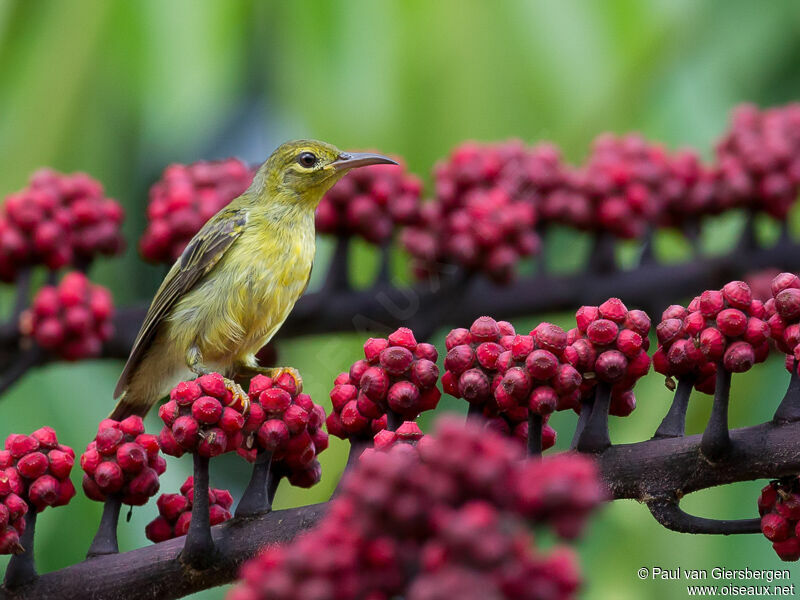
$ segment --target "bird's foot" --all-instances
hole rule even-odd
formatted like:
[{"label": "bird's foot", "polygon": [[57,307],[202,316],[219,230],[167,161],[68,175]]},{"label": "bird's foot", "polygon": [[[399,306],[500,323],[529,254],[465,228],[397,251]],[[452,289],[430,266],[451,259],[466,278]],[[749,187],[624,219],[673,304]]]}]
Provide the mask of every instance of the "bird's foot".
[{"label": "bird's foot", "polygon": [[240,411],[245,415],[249,412],[250,405],[250,401],[249,397],[238,383],[228,378],[224,378],[226,388],[232,395],[232,399],[226,406],[232,407]]},{"label": "bird's foot", "polygon": [[296,387],[296,393],[301,393],[303,388],[303,383],[302,378],[298,370],[292,367],[274,367],[272,368],[264,368],[264,374],[265,374],[273,379],[276,379],[284,374],[289,374],[294,380]]}]

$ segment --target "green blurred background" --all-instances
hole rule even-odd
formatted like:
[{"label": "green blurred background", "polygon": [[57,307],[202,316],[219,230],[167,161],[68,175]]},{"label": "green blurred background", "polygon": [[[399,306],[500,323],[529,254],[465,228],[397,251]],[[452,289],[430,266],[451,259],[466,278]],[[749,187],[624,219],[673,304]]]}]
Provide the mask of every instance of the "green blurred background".
[{"label": "green blurred background", "polygon": [[[557,142],[570,160],[581,161],[592,138],[600,132],[637,130],[672,147],[692,145],[708,156],[735,103],[780,104],[800,98],[800,5],[792,0],[771,2],[671,0],[520,1],[422,0],[385,1],[105,0],[0,0],[0,195],[22,188],[32,170],[44,165],[65,171],[83,170],[100,179],[128,211],[125,231],[130,244],[125,256],[96,264],[91,276],[111,288],[118,304],[150,299],[164,271],[139,261],[135,243],[143,228],[147,189],[167,163],[235,155],[255,163],[284,139],[311,136],[348,148],[375,148],[405,156],[411,169],[428,179],[432,163],[464,139],[497,140],[510,137]],[[605,508],[580,546],[587,583],[585,598],[681,598],[686,594],[683,584],[638,580],[639,566],[777,568],[782,566],[762,536],[716,537],[675,534],[656,524],[644,507],[624,500]],[[50,366],[27,376],[0,401],[0,436],[52,424],[63,441],[81,451],[111,406],[111,394],[121,363],[97,362]],[[80,560],[89,544],[102,507],[78,495],[69,507],[45,512],[36,529],[39,570],[48,571]],[[355,332],[280,342],[281,361],[299,368],[314,399],[325,404],[333,377],[358,357],[363,336]],[[735,377],[731,423],[740,427],[768,419],[788,377],[775,357],[749,374]],[[667,408],[669,396],[658,376],[649,376],[637,389],[640,406],[630,418],[612,421],[612,439],[625,443],[650,437]],[[754,516],[760,481],[694,494],[683,506],[706,517],[735,518]],[[344,445],[334,440],[323,456],[323,482],[312,490],[279,489],[278,507],[326,500],[346,457]],[[236,457],[225,456],[212,465],[212,483],[240,493],[247,479],[247,469]],[[134,510],[130,523],[119,526],[123,550],[145,545],[143,527],[157,512],[151,505]],[[161,490],[174,491],[190,470],[190,461],[171,459]],[[688,415],[690,432],[701,432],[711,401],[698,395]],[[732,242],[735,223],[712,228],[707,241],[720,249]],[[546,317],[566,325],[571,315],[537,315],[514,321],[521,330]],[[560,415],[552,421],[567,444],[575,415]],[[360,247],[358,270],[373,268],[374,259]],[[318,263],[323,265],[331,243],[321,240]],[[224,592],[216,588],[196,597],[221,598]],[[458,402],[443,402],[442,410],[464,410]],[[157,429],[157,417],[149,416],[149,428]],[[668,255],[680,245],[666,244]],[[576,262],[567,251],[562,260]]]}]

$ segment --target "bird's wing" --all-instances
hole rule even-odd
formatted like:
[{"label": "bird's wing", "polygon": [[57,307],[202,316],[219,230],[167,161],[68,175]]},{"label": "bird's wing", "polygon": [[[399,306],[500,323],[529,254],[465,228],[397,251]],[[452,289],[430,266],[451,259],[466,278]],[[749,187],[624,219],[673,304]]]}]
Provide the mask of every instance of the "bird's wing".
[{"label": "bird's wing", "polygon": [[137,336],[127,362],[115,389],[114,398],[118,397],[124,392],[137,365],[149,347],[158,328],[176,302],[194,287],[200,279],[214,267],[241,234],[247,222],[248,214],[245,209],[228,208],[219,213],[200,230],[189,243],[178,260],[173,266],[160,287],[147,313],[143,324]]}]

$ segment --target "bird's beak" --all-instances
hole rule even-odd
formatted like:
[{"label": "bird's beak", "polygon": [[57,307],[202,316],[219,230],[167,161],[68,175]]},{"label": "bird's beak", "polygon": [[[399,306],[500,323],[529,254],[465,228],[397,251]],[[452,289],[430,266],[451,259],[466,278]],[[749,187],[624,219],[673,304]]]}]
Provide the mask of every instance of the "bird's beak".
[{"label": "bird's beak", "polygon": [[341,153],[336,161],[329,164],[336,171],[347,170],[360,167],[379,164],[389,164],[398,165],[396,161],[382,155],[373,153]]}]

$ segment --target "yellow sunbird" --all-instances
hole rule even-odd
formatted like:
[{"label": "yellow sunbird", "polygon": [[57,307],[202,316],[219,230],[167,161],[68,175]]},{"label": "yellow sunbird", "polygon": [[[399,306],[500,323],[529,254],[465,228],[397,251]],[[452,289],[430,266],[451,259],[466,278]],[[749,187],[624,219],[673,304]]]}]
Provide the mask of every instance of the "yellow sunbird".
[{"label": "yellow sunbird", "polygon": [[383,163],[397,164],[392,159],[376,154],[343,152],[329,144],[309,139],[284,143],[259,168],[250,187],[210,219],[190,241],[165,278],[152,301],[114,392],[119,401],[110,418],[121,419],[131,415],[143,415],[179,381],[217,370],[228,378],[263,373],[273,377],[289,371],[301,385],[299,374],[292,368],[260,368],[254,354],[274,336],[309,283],[315,251],[314,211],[324,194],[352,168]]}]

